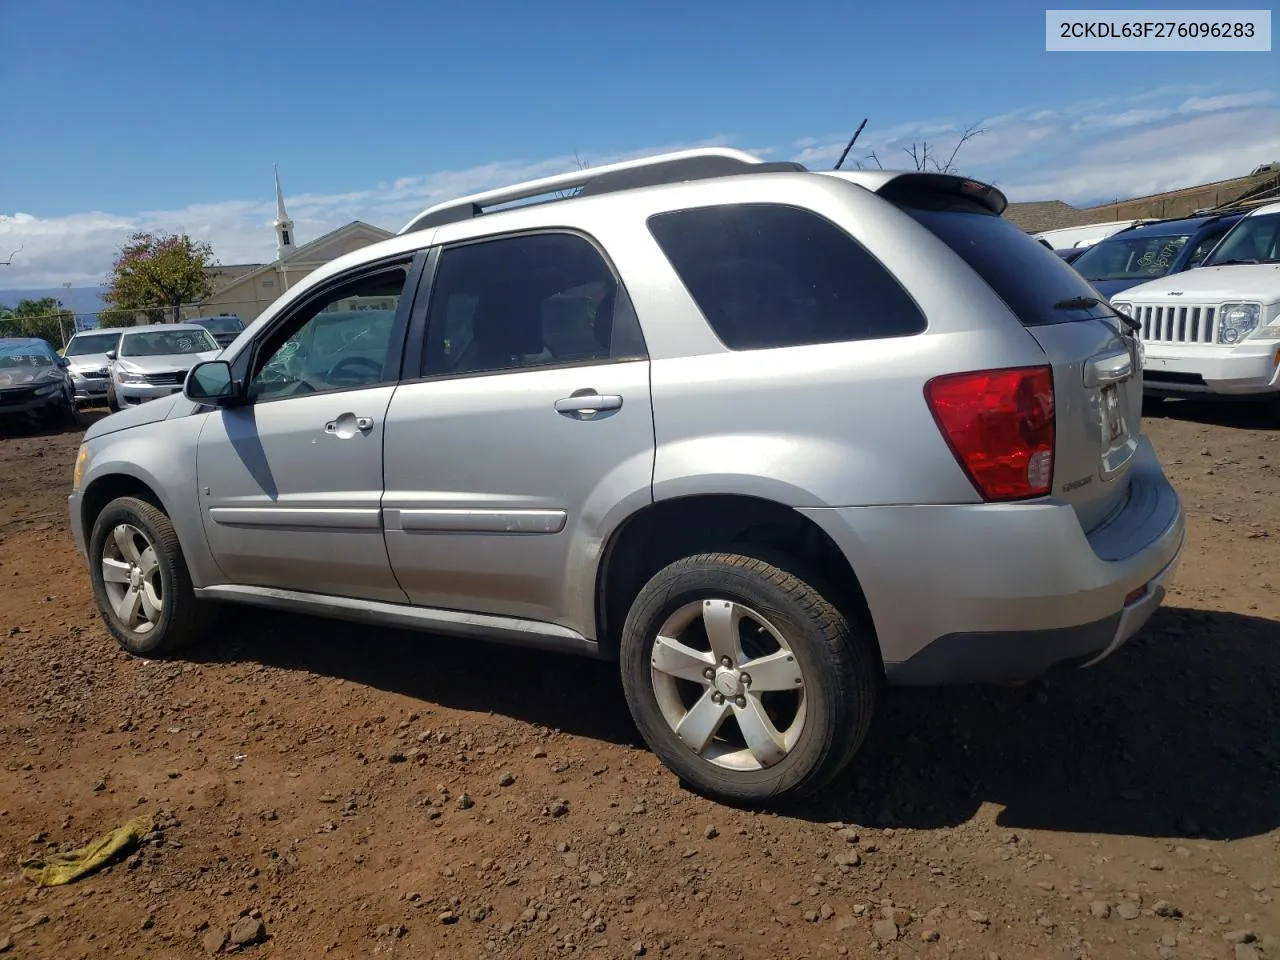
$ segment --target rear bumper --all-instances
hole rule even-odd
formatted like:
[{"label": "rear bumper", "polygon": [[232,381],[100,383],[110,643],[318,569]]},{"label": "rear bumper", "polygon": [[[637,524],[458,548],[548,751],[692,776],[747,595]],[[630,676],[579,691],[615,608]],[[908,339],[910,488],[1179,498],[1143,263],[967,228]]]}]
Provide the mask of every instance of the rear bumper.
[{"label": "rear bumper", "polygon": [[1144,393],[1153,396],[1231,396],[1245,398],[1280,393],[1280,342],[1245,342],[1237,347],[1203,345],[1145,344]]},{"label": "rear bumper", "polygon": [[938,684],[1028,680],[1062,661],[1084,659],[1094,662],[1110,654],[1141,629],[1160,604],[1177,566],[1184,539],[1184,518],[1177,494],[1167,480],[1147,438],[1142,438],[1129,475],[1127,502],[1101,527],[1086,536],[1069,504],[1050,499],[1030,503],[802,509],[840,545],[858,576],[871,612],[889,681],[898,684]]}]

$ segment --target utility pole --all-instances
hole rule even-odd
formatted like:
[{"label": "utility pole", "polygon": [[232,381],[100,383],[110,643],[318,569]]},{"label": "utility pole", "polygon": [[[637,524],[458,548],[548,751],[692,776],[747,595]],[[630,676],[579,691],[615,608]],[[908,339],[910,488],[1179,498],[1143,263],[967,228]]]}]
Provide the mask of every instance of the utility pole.
[{"label": "utility pole", "polygon": [[[63,350],[66,348],[68,341],[63,321],[62,312],[62,304],[60,300],[57,303],[57,310]],[[65,282],[61,285],[68,291],[68,297],[72,286],[72,282]],[[73,325],[74,323],[74,312],[73,314]]]}]

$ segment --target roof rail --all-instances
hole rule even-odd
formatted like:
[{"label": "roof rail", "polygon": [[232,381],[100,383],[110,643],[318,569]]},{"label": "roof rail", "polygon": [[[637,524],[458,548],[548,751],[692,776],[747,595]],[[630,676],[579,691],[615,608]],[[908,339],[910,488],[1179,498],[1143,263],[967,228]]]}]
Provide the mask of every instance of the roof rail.
[{"label": "roof rail", "polygon": [[805,167],[794,163],[767,163],[746,152],[730,148],[708,147],[667,153],[578,170],[503,187],[440,203],[425,210],[410,221],[398,233],[403,234],[425,228],[470,219],[484,213],[484,208],[526,200],[566,190],[580,190],[583,195],[594,195],[630,188],[749,172],[763,172],[781,169],[803,171]]}]

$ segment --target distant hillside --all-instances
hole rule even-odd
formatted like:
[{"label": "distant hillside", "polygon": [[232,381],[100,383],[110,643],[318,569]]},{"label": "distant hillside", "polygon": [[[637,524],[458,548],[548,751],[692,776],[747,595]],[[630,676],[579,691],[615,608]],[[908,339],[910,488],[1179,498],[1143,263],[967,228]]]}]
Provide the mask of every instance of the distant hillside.
[{"label": "distant hillside", "polygon": [[74,312],[78,319],[78,326],[82,327],[92,326],[97,313],[104,308],[105,304],[101,297],[102,287],[57,287],[46,289],[22,289],[0,290],[0,306],[14,307],[20,300],[27,299],[37,300],[47,297],[58,298],[65,308]]}]

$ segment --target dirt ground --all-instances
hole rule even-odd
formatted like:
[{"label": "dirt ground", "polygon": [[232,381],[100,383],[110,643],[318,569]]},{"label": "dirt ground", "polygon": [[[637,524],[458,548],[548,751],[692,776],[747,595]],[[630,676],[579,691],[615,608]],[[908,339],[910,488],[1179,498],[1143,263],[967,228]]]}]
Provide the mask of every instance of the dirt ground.
[{"label": "dirt ground", "polygon": [[[0,460],[0,956],[184,958],[234,951],[253,957],[597,957],[814,958],[838,955],[904,958],[1280,958],[1280,722],[1280,431],[1252,409],[1176,405],[1146,424],[1189,512],[1190,541],[1171,598],[1143,634],[1100,667],[1060,670],[1030,688],[890,692],[866,749],[835,789],[784,815],[736,812],[685,793],[638,740],[609,664],[253,611],[226,614],[214,642],[165,664],[126,657],[100,625],[64,516],[77,435],[3,435]],[[156,832],[129,860],[69,886],[38,890],[19,873],[18,860],[75,847],[144,813],[156,818]]]}]

